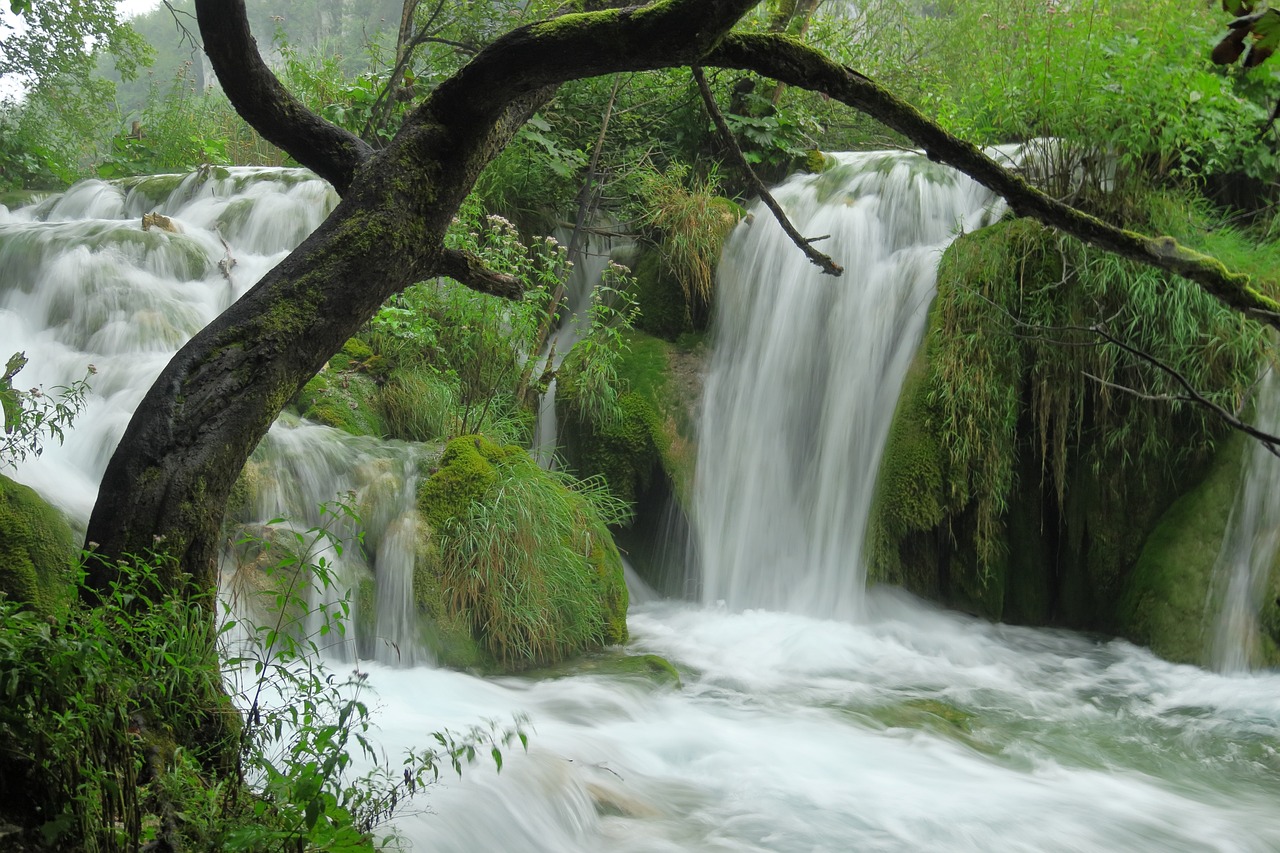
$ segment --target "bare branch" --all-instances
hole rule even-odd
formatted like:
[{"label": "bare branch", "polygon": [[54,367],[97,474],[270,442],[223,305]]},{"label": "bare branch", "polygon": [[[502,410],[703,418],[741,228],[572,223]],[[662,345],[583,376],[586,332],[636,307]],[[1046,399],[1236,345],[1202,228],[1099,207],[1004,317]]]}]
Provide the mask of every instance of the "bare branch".
[{"label": "bare branch", "polygon": [[517,301],[523,298],[525,288],[518,278],[496,272],[486,267],[480,259],[471,254],[456,250],[446,249],[437,267],[437,272],[454,280],[475,291]]},{"label": "bare branch", "polygon": [[1111,334],[1100,323],[1088,329],[1125,352],[1165,373],[1186,391],[1187,397],[1190,401],[1207,409],[1230,427],[1251,436],[1261,442],[1269,451],[1280,458],[1280,437],[1270,434],[1242,421],[1232,413],[1200,393],[1184,375],[1169,365],[1149,353],[1130,345]]},{"label": "bare branch", "polygon": [[740,169],[746,174],[752,189],[773,214],[786,235],[796,244],[811,262],[822,269],[825,274],[839,277],[844,269],[829,256],[814,249],[812,243],[825,237],[808,239],[799,233],[791,223],[780,205],[769,192],[750,165],[718,108],[701,67],[693,66],[691,71],[700,91],[705,106],[723,140],[734,156]]}]

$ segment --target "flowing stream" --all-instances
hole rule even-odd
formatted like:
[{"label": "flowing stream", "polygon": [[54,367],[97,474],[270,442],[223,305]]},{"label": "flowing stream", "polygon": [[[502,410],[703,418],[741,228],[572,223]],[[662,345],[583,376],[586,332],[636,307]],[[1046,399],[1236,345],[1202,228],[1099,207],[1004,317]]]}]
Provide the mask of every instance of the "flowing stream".
[{"label": "flowing stream", "polygon": [[[1212,672],[1165,663],[1128,644],[1064,632],[989,625],[885,591],[863,594],[859,567],[860,527],[902,371],[919,336],[940,249],[959,227],[977,228],[988,214],[989,198],[966,181],[921,159],[897,154],[848,156],[824,176],[795,178],[778,193],[807,235],[833,234],[820,245],[851,272],[840,280],[820,279],[761,211],[733,237],[723,273],[716,362],[709,382],[697,502],[706,603],[658,601],[632,607],[630,651],[660,654],[680,667],[683,687],[583,672],[556,678],[482,678],[432,667],[414,645],[409,597],[415,458],[431,448],[358,438],[288,418],[275,426],[251,465],[259,520],[286,515],[304,527],[316,522],[316,504],[350,492],[366,527],[367,560],[347,551],[337,566],[377,627],[333,650],[335,669],[357,656],[368,673],[386,752],[431,743],[430,731],[527,713],[532,726],[528,753],[508,749],[502,773],[481,765],[433,787],[396,826],[415,849],[450,851],[1276,851],[1280,845],[1280,675]],[[36,207],[0,215],[0,356],[23,349],[31,359],[22,384],[62,385],[97,365],[89,407],[66,440],[15,473],[84,524],[102,471],[135,405],[175,348],[240,294],[319,221],[335,199],[323,184],[298,171],[237,169],[224,173],[142,181],[132,188],[89,181]],[[140,215],[153,209],[172,216],[183,232],[140,231]],[[217,265],[235,258],[228,280]]]}]

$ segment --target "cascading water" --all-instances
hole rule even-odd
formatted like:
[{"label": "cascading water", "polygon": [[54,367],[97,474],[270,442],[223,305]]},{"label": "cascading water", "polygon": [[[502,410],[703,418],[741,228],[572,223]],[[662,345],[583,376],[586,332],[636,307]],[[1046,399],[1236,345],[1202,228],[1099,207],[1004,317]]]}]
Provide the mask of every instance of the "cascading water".
[{"label": "cascading water", "polygon": [[[318,522],[316,504],[350,492],[366,532],[366,558],[347,548],[336,569],[378,619],[373,632],[328,651],[338,661],[358,655],[376,695],[383,748],[394,759],[401,747],[430,745],[430,731],[526,712],[533,726],[529,753],[507,750],[502,773],[478,767],[429,789],[426,810],[400,818],[398,828],[415,849],[445,851],[903,851],[1276,851],[1280,838],[1280,675],[1237,677],[1167,664],[1123,642],[1103,643],[1068,633],[988,625],[879,591],[866,597],[863,622],[828,621],[778,610],[784,607],[834,614],[857,610],[858,586],[824,579],[837,565],[856,566],[852,534],[833,532],[835,509],[811,501],[815,542],[775,528],[749,551],[720,540],[709,592],[736,610],[661,601],[632,609],[630,651],[661,654],[682,669],[683,688],[585,672],[552,679],[486,679],[420,665],[408,626],[415,456],[429,449],[353,436],[287,418],[271,430],[250,466],[257,519],[287,516],[302,530]],[[16,473],[84,523],[103,467],[132,410],[173,349],[244,290],[320,219],[334,200],[324,185],[300,172],[232,170],[228,175],[144,180],[131,190],[90,181],[35,209],[0,214],[0,354],[24,349],[31,358],[23,383],[64,384],[97,364],[90,409],[58,445]],[[829,354],[796,357],[794,372],[776,371],[758,384],[767,408],[804,407],[816,417],[807,449],[802,423],[779,422],[800,444],[737,443],[771,413],[743,406],[745,421],[731,421],[727,404],[703,442],[734,441],[742,465],[786,459],[776,484],[730,465],[742,501],[752,504],[756,486],[795,489],[804,471],[848,464],[844,478],[869,480],[875,459],[851,462],[892,408],[900,366],[918,326],[938,249],[958,221],[974,226],[987,200],[958,179],[905,175],[906,158],[857,156],[820,180],[805,178],[783,193],[809,235],[837,234],[823,244],[852,271],[846,278],[787,284],[769,312],[726,304],[725,318],[754,316],[753,337],[722,329],[724,344],[758,367],[752,343],[796,350],[809,343]],[[732,269],[789,267],[798,253],[789,243],[758,250],[773,228],[759,216],[734,241]],[[902,351],[873,361],[840,337],[868,337],[862,323],[902,325]],[[902,278],[915,294],[887,293],[863,272],[915,256]],[[855,394],[881,411],[860,413],[835,375],[859,358],[872,374]],[[734,548],[750,573],[785,563],[793,573],[783,590],[768,579],[732,581]],[[154,208],[174,217],[184,233],[140,232],[138,216]],[[750,535],[731,506],[702,536]],[[768,298],[766,282],[740,287],[722,281],[725,299]],[[721,362],[714,382],[728,401],[749,401]],[[817,221],[843,212],[858,216],[873,237]],[[849,509],[859,501],[817,469],[829,497]],[[797,199],[810,182],[836,209]],[[216,265],[228,256],[214,223],[237,262],[228,282]],[[842,304],[860,289],[880,294],[879,301]],[[768,331],[774,321],[791,321],[789,337]],[[806,330],[800,310],[823,322]],[[797,403],[780,394],[803,384]],[[832,607],[813,603],[829,589]]]},{"label": "cascading water", "polygon": [[[302,170],[236,168],[113,183],[87,181],[39,205],[11,213],[0,207],[0,345],[6,352],[25,351],[30,361],[19,381],[52,389],[81,377],[90,363],[97,367],[85,408],[62,446],[47,443],[44,454],[18,467],[16,478],[36,488],[82,526],[88,519],[102,472],[136,405],[176,349],[240,296],[321,222],[338,200],[327,184]],[[295,420],[278,423],[258,449],[252,469],[259,473],[256,506],[246,508],[259,522],[280,517],[304,528],[321,523],[317,507],[347,494],[362,516],[369,559],[357,548],[329,556],[341,586],[357,591],[377,578],[376,607],[361,655],[392,663],[420,660],[411,596],[406,595],[414,557],[413,537],[407,534],[413,513],[412,447],[345,435],[339,431]],[[169,217],[173,231],[142,228],[142,215],[154,212]],[[332,648],[333,655],[350,658],[357,653],[354,634]],[[228,559],[226,574],[234,573],[235,559]],[[354,535],[350,525],[336,533]],[[356,608],[362,596],[351,595]]]},{"label": "cascading water", "polygon": [[994,198],[980,186],[915,154],[834,154],[835,163],[822,175],[795,175],[775,195],[799,231],[808,236],[831,235],[818,245],[846,269],[840,278],[825,277],[794,245],[763,206],[737,231],[725,252],[719,280],[716,348],[706,388],[697,476],[695,516],[703,576],[703,601],[724,601],[730,608],[763,607],[843,619],[858,615],[863,589],[862,545],[880,458],[902,383],[924,328],[941,251],[961,231],[981,227],[990,217]]},{"label": "cascading water", "polygon": [[[589,314],[594,290],[599,283],[610,260],[610,254],[617,240],[595,232],[580,236],[581,246],[570,259],[574,265],[568,278],[562,300],[566,317],[551,331],[540,359],[544,365],[558,369],[570,350],[586,333],[590,323]],[[558,435],[556,404],[557,380],[553,378],[539,400],[538,416],[533,441],[533,454],[540,467],[549,468],[555,465]],[[572,246],[574,242],[568,232],[562,230],[559,235],[561,242]]]},{"label": "cascading water", "polygon": [[[1280,459],[1260,443],[1255,442],[1245,451],[1241,485],[1236,497],[1215,569],[1219,602],[1210,648],[1212,666],[1220,672],[1243,672],[1248,670],[1255,658],[1260,600],[1280,545]],[[1261,379],[1256,397],[1256,419],[1259,429],[1272,434],[1280,434],[1280,378],[1272,367]]]}]

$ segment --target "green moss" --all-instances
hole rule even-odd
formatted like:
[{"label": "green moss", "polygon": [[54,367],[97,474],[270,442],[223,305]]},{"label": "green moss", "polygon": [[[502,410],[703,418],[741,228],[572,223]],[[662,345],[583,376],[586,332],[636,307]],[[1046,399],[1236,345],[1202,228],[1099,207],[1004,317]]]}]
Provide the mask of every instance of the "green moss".
[{"label": "green moss", "polygon": [[482,436],[463,436],[449,443],[433,473],[419,486],[418,510],[433,532],[421,548],[415,571],[415,597],[425,619],[424,640],[442,662],[452,666],[516,669],[569,657],[588,649],[625,642],[628,599],[620,556],[608,533],[586,499],[566,483],[564,476],[540,470],[520,446],[500,447]]},{"label": "green moss", "polygon": [[930,412],[927,397],[928,366],[923,349],[917,356],[908,372],[887,441],[879,474],[873,511],[869,577],[874,581],[902,584],[905,580],[896,545],[907,533],[931,530],[942,521],[946,513],[946,503],[943,491],[943,461],[941,441],[936,433],[936,416]]},{"label": "green moss", "polygon": [[492,463],[503,456],[503,450],[483,436],[465,436],[450,442],[440,459],[437,470],[421,484],[418,494],[418,507],[421,514],[433,528],[440,528],[454,520],[466,517],[472,503],[480,500],[497,481],[497,474]]},{"label": "green moss", "polygon": [[45,612],[52,611],[70,595],[72,570],[78,550],[73,531],[60,513],[40,498],[35,491],[0,474],[0,592],[15,600],[30,603],[35,609]]},{"label": "green moss", "polygon": [[1206,649],[1206,609],[1213,581],[1214,569],[1238,487],[1241,458],[1246,439],[1236,434],[1227,440],[1203,480],[1180,498],[1165,512],[1145,545],[1124,590],[1119,609],[1119,632],[1133,641],[1150,647],[1155,653],[1174,662],[1203,663]]},{"label": "green moss", "polygon": [[674,364],[687,355],[667,342],[640,332],[627,335],[628,349],[618,365],[619,384],[627,390],[618,397],[619,417],[608,424],[585,419],[576,403],[575,369],[572,357],[562,366],[557,403],[564,453],[570,465],[581,477],[602,476],[613,494],[633,505],[658,478],[664,478],[679,501],[686,506],[691,494],[696,452],[692,437],[696,425],[690,413],[700,388],[691,388],[674,376]]},{"label": "green moss", "polygon": [[640,313],[634,325],[639,330],[665,340],[674,341],[683,334],[695,330],[683,291],[677,278],[668,271],[657,250],[643,251],[632,266],[635,284],[630,294],[635,301]]},{"label": "green moss", "polygon": [[[1220,428],[1199,412],[1116,393],[1085,375],[1132,385],[1142,366],[1086,334],[1059,344],[1058,335],[1010,334],[1011,317],[1031,328],[1085,327],[1098,316],[1123,317],[1128,343],[1156,355],[1230,406],[1254,380],[1259,343],[1256,333],[1200,291],[1073,243],[1032,222],[1015,219],[960,238],[945,253],[923,347],[908,375],[881,463],[868,541],[868,576],[994,619],[1115,631],[1118,602],[1147,536],[1172,501],[1203,471]],[[1168,377],[1142,376],[1149,391]]]},{"label": "green moss", "polygon": [[385,436],[385,429],[378,409],[378,387],[372,378],[359,373],[330,370],[323,371],[307,383],[298,397],[296,408],[300,415],[308,419],[337,428],[354,435]]},{"label": "green moss", "polygon": [[830,159],[821,151],[817,149],[811,149],[804,154],[804,156],[801,167],[804,171],[815,174],[819,174],[826,170],[831,163]]}]

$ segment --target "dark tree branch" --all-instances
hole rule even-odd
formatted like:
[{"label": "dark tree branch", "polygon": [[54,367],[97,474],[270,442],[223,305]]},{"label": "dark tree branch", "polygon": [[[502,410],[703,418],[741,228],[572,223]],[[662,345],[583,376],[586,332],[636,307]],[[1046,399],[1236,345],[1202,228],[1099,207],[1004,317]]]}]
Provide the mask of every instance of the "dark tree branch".
[{"label": "dark tree branch", "polygon": [[752,189],[773,214],[784,232],[812,263],[822,269],[825,274],[839,277],[844,269],[829,256],[814,249],[812,243],[822,238],[807,239],[796,230],[779,204],[756,174],[734,138],[728,125],[718,108],[701,67],[692,65],[691,71],[700,91],[705,106],[720,135],[737,162],[738,167],[744,172]]},{"label": "dark tree branch", "polygon": [[[1186,393],[1186,399],[1195,404],[1207,409],[1231,428],[1242,432],[1260,441],[1269,452],[1280,457],[1280,437],[1259,429],[1239,419],[1236,415],[1205,396],[1179,371],[1151,354],[1130,345],[1108,332],[1103,324],[1097,324],[1087,330],[1134,357],[1154,367],[1174,380]],[[1127,390],[1120,386],[1111,386]]]},{"label": "dark tree branch", "polygon": [[730,34],[705,56],[703,64],[753,71],[797,87],[821,91],[871,116],[920,145],[931,159],[949,164],[1006,199],[1017,215],[1033,218],[1097,247],[1189,279],[1229,307],[1280,330],[1280,303],[1264,294],[1247,275],[1230,272],[1220,261],[1180,245],[1171,236],[1151,237],[1114,226],[1051,198],[994,161],[975,145],[951,135],[911,106],[864,76],[798,41],[783,36]]},{"label": "dark tree branch", "polygon": [[436,269],[439,274],[446,276],[478,292],[518,301],[523,297],[525,289],[520,280],[512,276],[501,274],[487,268],[480,259],[469,253],[446,248]]},{"label": "dark tree branch", "polygon": [[372,149],[355,135],[326,121],[312,112],[284,88],[262,59],[250,31],[244,0],[196,0],[196,9],[205,51],[224,91],[240,116],[267,140],[332,184],[339,194],[347,193],[357,170],[371,157]]}]

